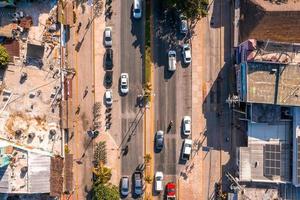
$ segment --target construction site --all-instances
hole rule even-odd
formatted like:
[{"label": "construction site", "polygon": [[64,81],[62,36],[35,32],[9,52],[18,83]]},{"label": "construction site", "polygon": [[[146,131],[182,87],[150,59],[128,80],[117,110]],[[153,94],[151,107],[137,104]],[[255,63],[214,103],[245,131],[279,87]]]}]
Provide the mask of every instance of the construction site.
[{"label": "construction site", "polygon": [[50,193],[50,196],[58,196],[62,193],[63,183],[62,172],[63,168],[64,140],[61,124],[61,103],[62,97],[60,43],[60,28],[57,22],[57,10],[56,1],[50,1],[46,3],[42,1],[28,2],[21,1],[7,7],[1,7],[2,13],[0,20],[0,29],[1,43],[7,50],[10,56],[10,62],[7,68],[0,69],[0,148],[1,152],[0,165],[0,193],[6,193],[6,195],[19,194],[23,194],[25,200],[27,194]]}]

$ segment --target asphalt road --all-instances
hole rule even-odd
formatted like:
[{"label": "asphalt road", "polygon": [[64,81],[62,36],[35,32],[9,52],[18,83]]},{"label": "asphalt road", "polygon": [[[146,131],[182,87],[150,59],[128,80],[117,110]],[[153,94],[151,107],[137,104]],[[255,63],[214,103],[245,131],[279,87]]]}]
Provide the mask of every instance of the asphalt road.
[{"label": "asphalt road", "polygon": [[[162,171],[165,176],[165,183],[172,181],[176,181],[176,177],[184,167],[184,164],[180,163],[180,156],[183,139],[184,138],[181,133],[181,124],[183,116],[187,115],[191,116],[191,83],[191,66],[182,65],[181,45],[183,44],[183,38],[179,33],[178,21],[175,13],[169,12],[165,12],[161,6],[159,0],[153,0],[153,10],[154,32],[153,52],[155,68],[154,72],[155,82],[155,130],[163,130],[165,134],[165,144],[164,149],[160,152],[156,152],[155,157],[155,171]],[[172,49],[177,51],[177,68],[173,74],[167,70],[168,64],[167,52]],[[175,123],[169,132],[166,131],[171,120],[175,122]]]},{"label": "asphalt road", "polygon": [[[144,111],[137,106],[136,103],[137,96],[142,93],[142,80],[143,66],[142,57],[144,49],[144,15],[142,19],[136,20],[132,18],[132,8],[133,0],[120,0],[121,7],[120,52],[120,63],[121,73],[129,73],[129,93],[126,95],[121,97],[121,134],[121,148],[128,146],[128,152],[123,152],[121,163],[122,165],[122,175],[131,176],[138,165],[143,163],[143,115]],[[130,194],[128,198],[132,198]]]}]

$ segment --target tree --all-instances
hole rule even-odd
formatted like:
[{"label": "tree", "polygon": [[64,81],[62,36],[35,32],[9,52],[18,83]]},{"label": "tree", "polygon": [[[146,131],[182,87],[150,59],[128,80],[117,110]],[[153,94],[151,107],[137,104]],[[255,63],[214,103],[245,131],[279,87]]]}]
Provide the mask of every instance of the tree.
[{"label": "tree", "polygon": [[149,175],[148,175],[145,177],[145,181],[150,184],[151,182],[152,184],[153,178]]},{"label": "tree", "polygon": [[8,53],[6,49],[7,48],[4,48],[1,44],[0,47],[0,67],[4,67],[7,66],[8,62],[9,64],[9,58],[10,58]]},{"label": "tree", "polygon": [[119,193],[118,188],[114,185],[110,184],[104,185],[106,184],[94,184],[93,187],[92,191],[93,191],[92,199],[95,200],[119,200]]},{"label": "tree", "polygon": [[106,142],[104,141],[102,141],[98,143],[97,142],[96,147],[94,151],[94,159],[97,164],[100,162],[103,164],[105,164],[107,159],[106,148]]},{"label": "tree", "polygon": [[209,6],[209,1],[207,0],[166,0],[165,3],[166,6],[170,8],[175,8],[180,11],[189,18],[193,20],[197,19],[201,17],[205,17],[208,13],[207,10],[208,4]]},{"label": "tree", "polygon": [[144,157],[144,159],[145,163],[149,163],[152,158],[150,154],[146,154]]},{"label": "tree", "polygon": [[93,172],[94,174],[97,178],[95,182],[95,184],[104,184],[108,183],[111,178],[112,174],[112,173],[110,168],[106,167],[100,162],[97,167],[93,168]]}]

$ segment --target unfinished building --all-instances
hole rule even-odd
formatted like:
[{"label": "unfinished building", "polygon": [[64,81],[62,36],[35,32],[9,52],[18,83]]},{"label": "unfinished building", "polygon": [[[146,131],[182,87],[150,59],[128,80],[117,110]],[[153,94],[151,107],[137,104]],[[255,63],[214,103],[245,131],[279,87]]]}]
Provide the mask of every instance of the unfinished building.
[{"label": "unfinished building", "polygon": [[[251,39],[240,44],[236,50],[236,83],[237,93],[236,100],[242,104],[244,116],[241,120],[246,120],[248,141],[247,146],[239,148],[239,180],[244,183],[253,183],[282,185],[293,185],[294,189],[300,186],[300,81],[300,44],[296,43],[284,43],[269,41],[271,40],[262,41]],[[291,192],[291,194],[299,194],[296,192]]]},{"label": "unfinished building", "polygon": [[240,29],[240,41],[244,41],[248,39],[253,38],[259,40],[270,40],[282,42],[300,42],[300,1],[298,0],[241,0],[241,4]]},{"label": "unfinished building", "polygon": [[[22,1],[16,2],[16,6],[12,9],[1,8],[6,15],[0,15],[0,24],[6,21],[11,22],[12,15],[18,19],[13,24],[17,27],[13,35],[7,35],[4,42],[12,57],[11,61],[7,68],[0,70],[0,194],[5,194],[11,196],[24,194],[28,195],[35,194],[45,194],[58,197],[62,194],[63,188],[63,173],[64,139],[61,124],[61,110],[62,88],[60,62],[60,31],[58,27],[56,13],[57,7],[52,3],[45,3],[41,1],[29,2]],[[5,28],[0,26],[0,35],[1,33],[1,28]],[[29,199],[34,199],[32,195]],[[7,41],[13,42],[6,44]],[[11,33],[11,29],[7,32]]]}]

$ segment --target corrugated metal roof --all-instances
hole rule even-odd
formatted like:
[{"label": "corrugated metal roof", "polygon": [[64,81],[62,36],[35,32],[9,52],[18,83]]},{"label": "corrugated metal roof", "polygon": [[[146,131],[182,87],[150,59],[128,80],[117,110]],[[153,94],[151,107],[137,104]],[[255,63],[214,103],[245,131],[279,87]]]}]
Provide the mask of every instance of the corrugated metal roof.
[{"label": "corrugated metal roof", "polygon": [[31,193],[49,193],[50,191],[50,165],[51,157],[30,152],[28,154],[28,180],[28,192]]}]

